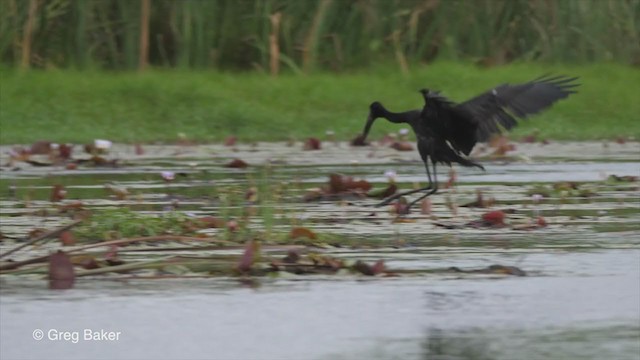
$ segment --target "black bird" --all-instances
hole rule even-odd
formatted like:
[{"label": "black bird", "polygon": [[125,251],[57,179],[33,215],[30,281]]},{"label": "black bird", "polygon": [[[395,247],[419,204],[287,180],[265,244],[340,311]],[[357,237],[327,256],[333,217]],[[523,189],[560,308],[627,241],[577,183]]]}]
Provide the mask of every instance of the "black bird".
[{"label": "black bird", "polygon": [[[376,118],[384,118],[393,123],[408,123],[416,134],[418,150],[424,163],[429,183],[427,187],[398,194],[386,199],[376,206],[386,205],[397,198],[419,192],[426,192],[410,203],[409,207],[438,190],[436,167],[437,163],[449,165],[456,163],[468,167],[477,167],[484,170],[483,166],[467,158],[476,143],[487,141],[492,135],[512,128],[517,125],[517,118],[524,118],[536,114],[549,107],[559,100],[567,97],[575,91],[577,77],[555,76],[543,76],[527,83],[514,85],[506,84],[500,85],[463,103],[457,104],[440,95],[438,91],[421,90],[425,103],[423,108],[399,113],[389,111],[379,102],[373,102],[370,106],[370,111],[363,133],[360,137],[364,142]],[[431,161],[434,179],[432,181],[429,160]]]}]

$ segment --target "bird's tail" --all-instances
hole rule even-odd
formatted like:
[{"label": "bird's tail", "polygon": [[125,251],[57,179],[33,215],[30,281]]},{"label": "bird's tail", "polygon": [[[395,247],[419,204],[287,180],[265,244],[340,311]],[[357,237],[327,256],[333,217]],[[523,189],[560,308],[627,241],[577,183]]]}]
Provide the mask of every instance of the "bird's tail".
[{"label": "bird's tail", "polygon": [[477,167],[484,171],[485,170],[483,166],[478,163],[475,162],[466,158],[460,157],[459,158],[457,162],[463,166],[468,167]]},{"label": "bird's tail", "polygon": [[438,152],[435,154],[434,158],[439,160],[441,162],[445,163],[450,166],[452,162],[453,163],[457,163],[463,166],[468,167],[477,167],[484,170],[483,166],[467,158],[462,156],[457,152],[447,146],[442,146],[438,148]]}]

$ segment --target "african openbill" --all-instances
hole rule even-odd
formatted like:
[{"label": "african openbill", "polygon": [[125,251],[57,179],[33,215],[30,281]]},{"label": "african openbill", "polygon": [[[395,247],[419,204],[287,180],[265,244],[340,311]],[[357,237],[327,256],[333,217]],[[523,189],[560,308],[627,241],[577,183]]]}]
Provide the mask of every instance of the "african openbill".
[{"label": "african openbill", "polygon": [[[424,108],[396,113],[388,110],[379,102],[373,102],[370,106],[370,112],[361,139],[366,138],[374,121],[378,118],[384,118],[393,123],[406,123],[411,126],[417,138],[418,150],[424,163],[429,183],[426,187],[397,194],[386,199],[376,206],[385,205],[402,196],[420,192],[426,192],[409,204],[409,207],[438,190],[436,167],[437,163],[449,165],[456,163],[468,167],[477,167],[484,170],[483,166],[467,158],[476,143],[487,141],[492,135],[512,128],[517,125],[517,118],[526,118],[549,107],[559,100],[569,96],[579,84],[575,83],[576,77],[556,76],[543,76],[526,83],[513,85],[507,84],[500,85],[465,102],[457,104],[447,99],[438,92],[425,89],[420,90],[424,99]],[[429,160],[434,171],[432,180]]]}]

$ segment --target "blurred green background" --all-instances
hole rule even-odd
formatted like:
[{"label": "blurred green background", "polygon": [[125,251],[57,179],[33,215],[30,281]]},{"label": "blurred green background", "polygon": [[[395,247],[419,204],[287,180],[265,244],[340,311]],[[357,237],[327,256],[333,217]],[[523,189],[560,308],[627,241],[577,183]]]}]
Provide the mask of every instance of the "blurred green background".
[{"label": "blurred green background", "polygon": [[[180,131],[195,140],[212,141],[234,134],[245,140],[281,140],[291,137],[322,136],[326,130],[334,130],[339,138],[348,139],[361,129],[370,102],[378,99],[395,111],[421,107],[419,88],[439,89],[454,100],[461,101],[500,83],[532,80],[545,72],[581,76],[580,93],[517,129],[521,134],[538,128],[543,136],[561,139],[593,139],[640,135],[638,100],[640,53],[640,0],[206,0],[1,0],[0,11],[0,54],[1,58],[0,143],[26,142],[43,138],[53,141],[86,141],[101,136],[117,141],[173,141]],[[379,134],[395,128],[387,124],[375,127]]]}]

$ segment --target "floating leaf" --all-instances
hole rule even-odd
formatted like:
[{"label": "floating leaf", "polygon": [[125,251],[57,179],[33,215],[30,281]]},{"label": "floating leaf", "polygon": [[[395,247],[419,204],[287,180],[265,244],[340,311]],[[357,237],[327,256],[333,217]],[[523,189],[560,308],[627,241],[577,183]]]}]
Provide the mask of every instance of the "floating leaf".
[{"label": "floating leaf", "polygon": [[430,198],[426,198],[421,201],[421,214],[426,215],[430,215],[432,212],[432,203]]},{"label": "floating leaf", "polygon": [[298,252],[295,250],[289,250],[287,254],[282,260],[282,262],[291,264],[296,263],[300,260],[300,256]]},{"label": "floating leaf", "polygon": [[309,239],[317,239],[317,235],[311,230],[307,228],[301,227],[293,227],[289,235],[289,239],[294,239],[302,237],[305,237]]},{"label": "floating leaf", "polygon": [[235,220],[229,220],[227,223],[227,229],[231,232],[236,232],[239,228],[239,223]]},{"label": "floating leaf", "polygon": [[305,140],[305,142],[303,146],[303,150],[320,150],[321,148],[321,142],[319,139],[315,138],[312,137]]},{"label": "floating leaf", "polygon": [[235,145],[237,141],[237,137],[233,136],[228,136],[224,141],[224,145],[227,146],[233,146]]},{"label": "floating leaf", "polygon": [[145,152],[144,149],[140,143],[135,143],[134,148],[135,155],[139,156],[144,155]]},{"label": "floating leaf", "polygon": [[29,154],[33,154],[33,155],[37,154],[42,155],[48,155],[51,153],[52,149],[52,144],[50,141],[40,140],[42,141],[37,141],[32,144],[28,150]]},{"label": "floating leaf", "polygon": [[64,246],[71,246],[76,244],[76,239],[74,235],[71,231],[67,230],[60,233],[59,238],[61,242]]},{"label": "floating leaf", "polygon": [[351,268],[356,271],[364,275],[370,276],[374,276],[381,273],[385,271],[385,266],[383,260],[379,260],[372,266],[362,261],[358,260]]},{"label": "floating leaf", "polygon": [[371,190],[367,194],[368,197],[378,198],[382,199],[393,195],[397,192],[398,188],[396,184],[394,183],[390,183],[386,188],[376,189]]},{"label": "floating leaf", "polygon": [[413,144],[407,141],[396,141],[391,144],[390,147],[398,151],[412,151],[415,149],[414,148]]},{"label": "floating leaf", "polygon": [[246,243],[244,252],[241,257],[238,263],[236,268],[239,272],[244,273],[249,272],[252,266],[259,256],[259,243],[253,240],[251,240]]},{"label": "floating leaf", "polygon": [[79,266],[83,268],[88,270],[93,269],[100,268],[100,266],[97,261],[93,256],[89,255],[75,255],[77,256],[72,256],[70,260],[74,265]]},{"label": "floating leaf", "polygon": [[245,196],[245,200],[251,203],[256,203],[258,199],[258,191],[257,187],[253,186],[246,191]]},{"label": "floating leaf", "polygon": [[73,287],[75,279],[75,273],[73,265],[67,254],[61,251],[59,251],[49,256],[49,289],[69,289]]},{"label": "floating leaf", "polygon": [[545,219],[541,216],[539,216],[536,220],[537,225],[541,227],[546,227],[547,225],[547,223]]},{"label": "floating leaf", "polygon": [[222,219],[212,216],[205,216],[197,219],[200,224],[201,228],[224,228],[226,224],[226,222]]},{"label": "floating leaf", "polygon": [[385,271],[385,264],[383,260],[381,259],[380,259],[372,266],[372,270],[374,274],[375,275],[379,274]]},{"label": "floating leaf", "polygon": [[57,184],[52,187],[50,198],[51,203],[52,202],[58,202],[64,199],[65,198],[67,193],[63,185],[59,184]]},{"label": "floating leaf", "polygon": [[635,182],[639,180],[639,177],[637,176],[628,176],[630,175],[624,176],[619,176],[611,174],[607,179],[608,181],[613,182]]},{"label": "floating leaf", "polygon": [[249,166],[246,162],[240,159],[235,159],[224,165],[224,167],[231,168],[245,168]]},{"label": "floating leaf", "polygon": [[410,207],[407,199],[403,196],[398,199],[398,201],[394,202],[392,205],[392,212],[398,215],[406,215],[410,213]]},{"label": "floating leaf", "polygon": [[351,177],[339,174],[333,173],[329,177],[329,191],[332,193],[338,193],[346,191],[348,189],[347,184],[352,181]]},{"label": "floating leaf", "polygon": [[500,210],[495,210],[497,211],[491,211],[483,214],[482,216],[482,220],[484,221],[489,225],[495,226],[504,225],[504,221],[506,217],[505,212],[504,212]]}]

